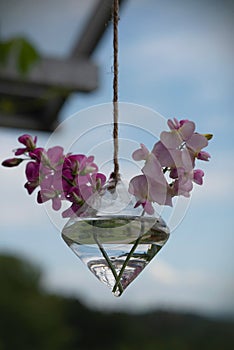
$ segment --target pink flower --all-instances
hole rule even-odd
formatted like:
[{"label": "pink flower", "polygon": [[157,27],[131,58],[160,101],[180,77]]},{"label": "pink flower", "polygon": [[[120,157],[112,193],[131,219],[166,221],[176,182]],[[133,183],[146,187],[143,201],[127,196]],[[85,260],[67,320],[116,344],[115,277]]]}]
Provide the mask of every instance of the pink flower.
[{"label": "pink flower", "polygon": [[62,216],[65,217],[69,217],[75,214],[79,215],[84,212],[87,208],[87,203],[89,199],[93,194],[93,192],[91,186],[83,185],[79,187],[72,187],[70,193],[65,197],[72,203],[71,207],[70,207],[64,211],[63,210]]},{"label": "pink flower", "polygon": [[195,130],[195,124],[192,122],[186,119],[187,120],[180,120],[179,122],[177,118],[173,118],[173,120],[169,119],[167,123],[171,131],[172,130],[181,130],[179,131],[183,130],[181,128],[185,125],[183,124],[187,124],[186,128],[190,127],[191,129],[191,125],[194,130]]},{"label": "pink flower", "polygon": [[41,190],[38,193],[37,199],[38,203],[43,203],[47,201],[52,200],[52,208],[55,210],[59,210],[61,207],[62,194],[61,193],[61,179],[57,178],[53,175],[48,175],[50,176],[47,176],[41,181],[40,186]]},{"label": "pink flower", "polygon": [[181,151],[178,149],[170,149],[165,146],[161,141],[158,141],[154,146],[152,152],[159,162],[162,167],[169,167],[169,168],[177,166],[181,166],[181,161],[182,163],[181,156]]},{"label": "pink flower", "polygon": [[152,213],[152,204],[149,202],[156,202],[162,205],[172,205],[172,202],[169,187],[166,179],[162,171],[162,168],[158,160],[153,153],[149,153],[146,161],[144,166],[142,170],[143,175],[136,176],[130,181],[129,192],[135,195],[138,199],[137,206],[142,204],[145,209],[149,214],[150,210]]},{"label": "pink flower", "polygon": [[43,150],[41,151],[41,153],[39,149],[36,155],[34,151],[33,153],[34,156],[38,156],[38,160],[40,161],[40,173],[44,175],[51,174],[55,172],[59,172],[61,173],[64,160],[63,148],[59,146],[54,146],[47,151]]},{"label": "pink flower", "polygon": [[189,179],[184,178],[186,179],[180,178],[182,179],[176,179],[173,184],[171,188],[172,197],[173,196],[177,196],[181,195],[185,197],[190,197],[190,193],[193,187],[192,181]]},{"label": "pink flower", "polygon": [[146,176],[148,184],[149,190],[149,195],[152,200],[152,201],[156,202],[161,205],[172,205],[171,197],[170,195],[167,181],[162,171],[161,165],[160,164],[157,158],[151,153],[142,169],[143,174]]},{"label": "pink flower", "polygon": [[175,196],[182,195],[186,197],[189,197],[191,192],[193,188],[193,182],[197,184],[202,185],[203,183],[203,179],[204,173],[203,171],[199,169],[186,172],[184,168],[176,168],[178,169],[173,169],[170,174],[171,178],[175,179],[174,183],[172,184],[171,189],[172,196]]},{"label": "pink flower", "polygon": [[196,184],[201,185],[203,184],[203,180],[204,172],[200,169],[196,169],[198,170],[194,170],[193,173],[193,180]]},{"label": "pink flower", "polygon": [[133,194],[138,200],[137,201],[135,205],[136,208],[140,205],[142,205],[146,213],[150,214],[150,215],[154,213],[154,209],[150,200],[149,199],[149,192],[147,179],[145,175],[140,175],[133,178],[132,178],[129,184],[129,193]]},{"label": "pink flower", "polygon": [[210,156],[211,157],[209,153],[204,151],[200,151],[197,155],[197,159],[199,159],[205,161],[209,161]]},{"label": "pink flower", "polygon": [[[97,174],[98,168],[94,161],[94,156],[87,157],[81,154],[77,155],[69,155],[65,158],[62,170],[62,178],[64,192],[70,192],[70,188],[75,186],[80,187],[84,185],[89,184],[93,181],[91,175]],[[96,175],[99,182],[105,181],[102,176]]]},{"label": "pink flower", "polygon": [[189,140],[193,134],[195,129],[195,123],[191,121],[185,120],[178,122],[177,119],[174,119],[174,122],[171,120],[168,121],[168,124],[171,130],[170,132],[164,131],[160,134],[160,139],[166,148],[172,149],[176,149],[180,147],[183,143]]},{"label": "pink flower", "polygon": [[[203,150],[208,144],[208,140],[212,138],[211,134],[203,135],[195,132],[195,124],[188,120],[179,120],[175,118],[167,120],[170,131],[163,131],[160,136],[160,141],[155,144],[151,153],[143,143],[132,155],[133,159],[137,161],[144,161],[144,165],[141,170],[142,174],[132,178],[129,185],[129,192],[137,197],[135,207],[142,206],[147,214],[153,214],[154,209],[151,203],[155,202],[159,204],[172,206],[172,197],[180,195],[189,197],[194,182],[199,185],[203,184],[204,171],[194,168],[196,159],[208,161],[211,155]],[[69,217],[74,214],[83,215],[87,208],[91,207],[98,195],[102,195],[107,190],[112,191],[113,187],[106,187],[106,176],[98,172],[98,167],[94,162],[94,157],[81,154],[73,154],[64,155],[63,147],[55,146],[47,150],[35,146],[38,138],[25,134],[17,139],[24,147],[16,149],[15,155],[26,154],[27,158],[10,158],[2,162],[2,166],[13,167],[18,165],[24,160],[30,160],[25,169],[27,181],[24,185],[30,195],[39,186],[37,198],[38,204],[51,200],[53,209],[60,210],[63,199],[69,201],[72,205],[62,213],[63,217]],[[115,177],[110,175],[109,184]]]},{"label": "pink flower", "polygon": [[78,179],[78,174],[80,177],[79,182],[83,181],[82,180],[81,177],[85,176],[85,184],[88,180],[87,174],[94,173],[98,171],[98,167],[97,166],[94,162],[94,158],[93,156],[87,157],[85,155],[79,154],[77,155],[69,155],[65,158],[63,166],[63,173],[64,177],[71,181],[75,180],[73,179]]},{"label": "pink flower", "polygon": [[171,131],[172,130],[178,130],[181,126],[181,125],[177,118],[173,118],[173,120],[171,119],[168,120],[167,123]]},{"label": "pink flower", "polygon": [[32,161],[28,163],[27,164],[26,169],[25,173],[26,172],[27,181],[24,186],[27,190],[29,194],[31,194],[39,184],[39,170],[40,164],[36,162],[32,162]]},{"label": "pink flower", "polygon": [[18,139],[19,142],[26,146],[27,147],[22,148],[18,148],[15,152],[15,155],[21,155],[27,152],[29,152],[35,149],[36,145],[37,137],[32,138],[32,136],[27,134],[21,135]]},{"label": "pink flower", "polygon": [[194,133],[186,143],[186,146],[196,154],[202,149],[208,145],[208,141],[205,136],[202,135],[198,133]]},{"label": "pink flower", "polygon": [[91,205],[94,198],[93,196],[91,199],[91,195],[97,193],[101,193],[103,189],[103,187],[106,182],[106,176],[103,174],[99,173],[95,173],[90,175],[86,175],[85,177],[87,181],[83,183],[79,181],[79,178],[83,178],[85,176],[78,176],[78,181],[73,188],[70,189],[68,193],[72,192],[75,187],[79,190],[79,194],[81,198],[85,201],[87,205]]},{"label": "pink flower", "polygon": [[43,153],[43,161],[46,162],[48,161],[51,168],[56,169],[57,167],[62,165],[64,161],[64,156],[63,152],[64,152],[63,148],[59,146],[55,146],[51,148],[46,151],[48,152]]},{"label": "pink flower", "polygon": [[99,191],[101,190],[106,182],[106,176],[104,174],[100,173],[95,173],[90,176],[90,180],[89,180],[94,192]]},{"label": "pink flower", "polygon": [[42,161],[41,160],[42,153],[47,152],[43,149],[45,148],[38,147],[31,151],[29,153],[30,158],[37,161],[38,162]]}]

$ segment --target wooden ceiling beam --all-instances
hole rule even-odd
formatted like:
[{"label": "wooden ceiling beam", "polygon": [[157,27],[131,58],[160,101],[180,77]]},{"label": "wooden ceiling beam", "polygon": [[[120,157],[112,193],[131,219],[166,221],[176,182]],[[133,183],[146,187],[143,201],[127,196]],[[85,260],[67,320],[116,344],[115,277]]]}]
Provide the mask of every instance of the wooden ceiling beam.
[{"label": "wooden ceiling beam", "polygon": [[[112,11],[113,1],[109,0],[99,0],[88,19],[85,26],[73,48],[71,53],[71,57],[75,57],[84,56],[89,57],[94,51],[99,42],[107,28],[112,17]],[[126,0],[119,0],[120,7]]]},{"label": "wooden ceiling beam", "polygon": [[76,91],[87,92],[96,89],[98,84],[98,74],[96,65],[95,65],[87,59],[75,59],[61,60],[53,58],[43,58],[32,67],[24,78],[15,67],[5,67],[0,70],[0,77],[2,89],[4,88],[3,80],[13,84],[30,87],[31,90],[35,84],[35,89],[39,86],[52,89],[62,90],[66,90],[66,92],[72,92]]},{"label": "wooden ceiling beam", "polygon": [[[113,1],[109,0],[99,0],[92,11],[67,60],[61,60],[54,58],[42,58],[29,72],[25,77],[11,67],[0,69],[0,125],[4,126],[34,129],[51,131],[56,127],[58,119],[58,114],[67,98],[71,92],[88,92],[98,88],[98,70],[95,64],[91,62],[90,57],[96,48],[108,26],[112,16],[112,9]],[[119,0],[120,6],[127,0]]]}]

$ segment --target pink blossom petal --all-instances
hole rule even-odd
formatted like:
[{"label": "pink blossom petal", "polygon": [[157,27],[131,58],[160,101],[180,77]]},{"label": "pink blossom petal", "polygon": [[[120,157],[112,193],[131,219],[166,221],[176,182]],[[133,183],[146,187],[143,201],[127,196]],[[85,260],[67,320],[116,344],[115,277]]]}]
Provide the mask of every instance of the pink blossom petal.
[{"label": "pink blossom petal", "polygon": [[15,155],[18,156],[23,154],[28,151],[27,150],[26,148],[25,148],[19,148],[15,150]]},{"label": "pink blossom petal", "polygon": [[133,152],[132,157],[135,161],[137,161],[146,160],[149,154],[149,151],[144,144],[140,144],[141,148]]},{"label": "pink blossom petal", "polygon": [[52,208],[57,211],[61,208],[61,199],[59,197],[55,197],[54,199],[53,197],[52,204]]},{"label": "pink blossom petal", "polygon": [[158,203],[159,204],[163,205],[167,202],[170,202],[170,198],[168,198],[168,184],[164,175],[160,164],[156,157],[152,154],[150,154],[150,156],[147,161],[145,165],[142,169],[143,174],[145,175],[148,183],[149,193],[149,198]]},{"label": "pink blossom petal", "polygon": [[[170,203],[170,197],[168,197],[168,188],[167,183],[163,184],[161,184],[155,181],[151,181],[150,179],[149,184],[149,193],[151,200],[161,205],[165,205],[166,203]],[[166,204],[169,205],[171,204]]]},{"label": "pink blossom petal", "polygon": [[160,141],[155,144],[153,149],[152,152],[154,155],[159,161],[162,167],[171,167],[178,166],[176,167],[182,166],[181,151],[177,149],[170,149],[166,147],[165,146],[161,141]]},{"label": "pink blossom petal", "polygon": [[146,176],[142,175],[139,175],[132,178],[129,184],[129,193],[130,193],[136,196],[138,199],[143,200],[147,199],[148,197],[148,184]]},{"label": "pink blossom petal", "polygon": [[91,187],[86,185],[82,185],[81,187],[80,185],[79,191],[82,198],[85,202],[92,196],[93,192]]},{"label": "pink blossom petal", "polygon": [[179,130],[179,132],[183,141],[185,141],[189,140],[192,136],[194,132],[195,128],[195,123],[191,121],[186,121],[186,123],[185,121]]},{"label": "pink blossom petal", "polygon": [[92,174],[91,177],[91,182],[94,183],[100,182],[101,187],[105,184],[106,180],[106,176],[104,174],[100,173],[94,173],[96,174]]},{"label": "pink blossom petal", "polygon": [[29,152],[29,155],[30,157],[38,162],[42,161],[41,160],[41,158],[43,151],[45,154],[45,150],[43,148],[39,147],[37,148],[36,148],[32,151]]},{"label": "pink blossom petal", "polygon": [[48,157],[51,163],[51,164],[55,164],[59,162],[63,157],[63,148],[59,146],[54,146],[56,147],[51,147],[53,148],[48,149],[47,154]]},{"label": "pink blossom petal", "polygon": [[65,218],[73,216],[75,213],[79,216],[81,216],[77,214],[78,210],[80,210],[81,206],[81,205],[74,203],[69,208],[62,212],[62,217]]},{"label": "pink blossom petal", "polygon": [[193,181],[189,180],[182,184],[180,180],[178,179],[179,180],[175,180],[173,187],[173,191],[175,196],[181,195],[185,197],[190,197],[190,191],[192,190],[193,186],[192,182]]},{"label": "pink blossom petal", "polygon": [[186,123],[190,121],[186,119],[182,120],[181,121],[180,119],[179,124],[181,128],[185,122]]},{"label": "pink blossom petal", "polygon": [[84,185],[90,182],[90,175],[88,174],[86,175],[78,175],[76,178],[76,182],[78,186]]},{"label": "pink blossom petal", "polygon": [[210,156],[211,157],[209,153],[204,151],[200,151],[197,156],[197,160],[198,159],[205,161],[209,161]]},{"label": "pink blossom petal", "polygon": [[206,137],[200,134],[196,133],[194,133],[186,143],[187,147],[189,147],[192,151],[196,152],[195,153],[200,151],[202,149],[208,145],[208,141]]},{"label": "pink blossom petal", "polygon": [[24,189],[25,187],[28,192],[28,194],[32,194],[34,190],[38,187],[38,182],[34,181],[36,182],[31,182],[29,181],[25,183],[24,187]]},{"label": "pink blossom petal", "polygon": [[151,179],[155,181],[164,185],[167,183],[160,164],[157,158],[152,154],[151,153],[147,161],[142,169],[143,174],[147,177],[147,181],[149,179]]},{"label": "pink blossom petal", "polygon": [[170,176],[169,174],[170,178],[174,179],[178,178],[178,168],[173,168],[170,172]]},{"label": "pink blossom petal", "polygon": [[31,135],[27,134],[23,134],[25,135],[21,135],[18,139],[19,142],[23,144],[28,148],[34,148],[35,146],[36,140],[37,142],[37,137],[36,137],[33,139]]},{"label": "pink blossom petal", "polygon": [[170,132],[165,131],[161,132],[160,137],[160,139],[164,146],[169,149],[175,149],[179,147],[182,144],[183,140],[180,135],[178,131],[174,130]]},{"label": "pink blossom petal", "polygon": [[146,201],[144,205],[143,206],[146,213],[150,215],[154,214],[154,209],[151,202],[150,201]]},{"label": "pink blossom petal", "polygon": [[35,162],[30,162],[28,163],[27,163],[26,167],[26,171],[25,171],[27,179],[27,180],[31,182],[32,181],[38,181],[39,179],[39,164]]},{"label": "pink blossom petal", "polygon": [[15,151],[15,155],[20,155],[27,152],[32,151],[36,146],[37,137],[36,137],[33,139],[31,135],[25,134],[21,136],[18,139],[19,142],[26,146],[25,148],[19,148]]},{"label": "pink blossom petal", "polygon": [[193,162],[191,158],[190,154],[187,149],[183,149],[181,152],[182,162],[184,170],[188,173],[191,172],[194,166]]},{"label": "pink blossom petal", "polygon": [[183,181],[180,182],[179,187],[182,191],[183,188],[183,191],[188,192],[189,192],[193,189],[193,185],[191,180],[190,179],[186,179],[188,180],[183,182]]},{"label": "pink blossom petal", "polygon": [[93,163],[94,161],[94,156],[89,156],[87,159],[88,164],[89,163]]},{"label": "pink blossom petal", "polygon": [[170,129],[172,130],[176,130],[180,128],[180,124],[178,120],[179,119],[173,118],[173,120],[169,119],[167,123]]},{"label": "pink blossom petal", "polygon": [[194,169],[193,176],[193,180],[196,184],[201,185],[203,184],[203,180],[204,172],[200,169],[196,169],[195,171]]}]

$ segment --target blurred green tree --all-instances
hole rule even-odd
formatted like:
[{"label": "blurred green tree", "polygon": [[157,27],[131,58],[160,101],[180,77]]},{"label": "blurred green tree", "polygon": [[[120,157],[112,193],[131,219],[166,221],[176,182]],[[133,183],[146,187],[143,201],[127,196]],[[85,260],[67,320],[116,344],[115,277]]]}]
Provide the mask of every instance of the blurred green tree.
[{"label": "blurred green tree", "polygon": [[41,271],[35,266],[13,256],[1,255],[0,260],[0,350],[13,350],[17,349],[30,350],[116,350],[133,350],[137,349],[152,350],[198,350],[232,350],[234,346],[234,322],[207,318],[191,314],[186,314],[174,312],[157,311],[143,314],[112,313],[102,312],[89,309],[75,298],[67,298],[49,294],[40,287]]},{"label": "blurred green tree", "polygon": [[68,345],[70,340],[69,331],[63,319],[63,301],[57,297],[48,295],[40,289],[39,284],[41,275],[38,269],[26,262],[10,256],[0,256],[0,338],[0,349],[9,350],[18,349],[43,350],[66,349],[66,345]]}]

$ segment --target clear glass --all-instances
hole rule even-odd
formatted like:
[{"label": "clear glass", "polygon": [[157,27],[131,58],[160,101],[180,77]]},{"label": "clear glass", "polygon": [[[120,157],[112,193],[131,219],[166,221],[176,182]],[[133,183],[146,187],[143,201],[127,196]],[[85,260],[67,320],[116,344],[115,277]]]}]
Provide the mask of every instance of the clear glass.
[{"label": "clear glass", "polygon": [[114,191],[107,191],[93,201],[93,207],[89,206],[85,212],[80,216],[76,215],[68,221],[62,232],[62,236],[65,242],[99,280],[109,287],[115,296],[120,296],[130,283],[137,277],[164,245],[169,237],[169,230],[162,218],[155,216],[150,216],[145,214],[141,207],[135,208],[133,199],[128,193],[126,187],[121,181]]}]

